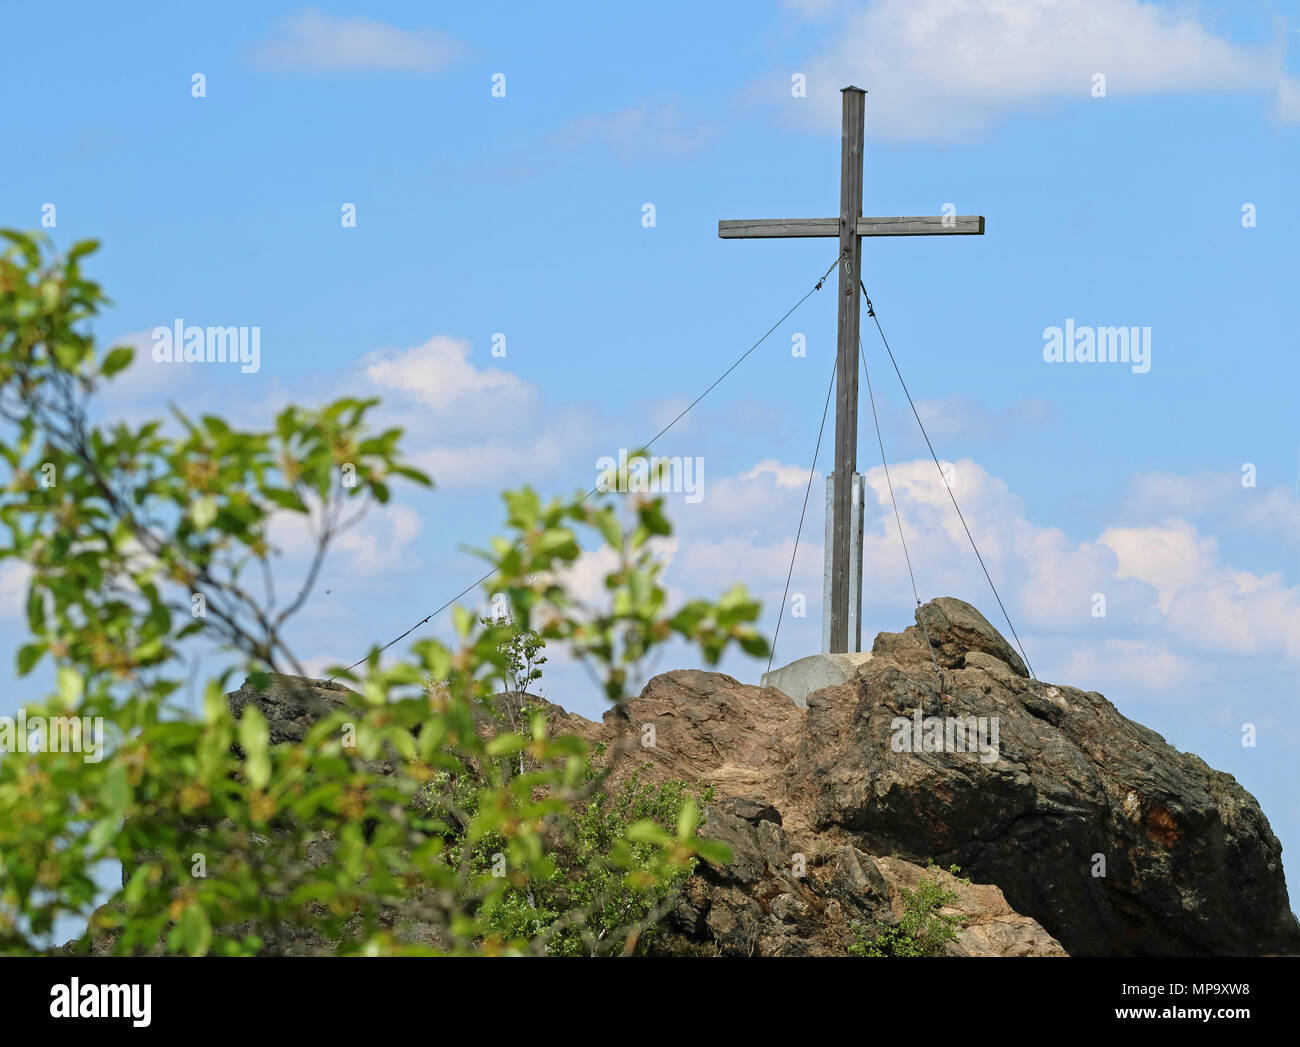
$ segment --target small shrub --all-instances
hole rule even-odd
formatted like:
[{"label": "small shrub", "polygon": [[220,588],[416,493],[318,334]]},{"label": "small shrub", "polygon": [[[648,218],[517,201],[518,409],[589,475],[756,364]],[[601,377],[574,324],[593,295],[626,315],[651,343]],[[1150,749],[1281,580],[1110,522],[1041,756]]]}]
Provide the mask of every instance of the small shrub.
[{"label": "small shrub", "polygon": [[[904,903],[904,912],[897,925],[886,928],[871,938],[867,938],[865,928],[860,924],[853,925],[859,939],[849,947],[849,955],[873,957],[936,956],[941,953],[944,945],[956,939],[958,932],[966,925],[966,917],[959,914],[943,913],[942,909],[958,900],[958,894],[940,883],[939,879],[923,877],[916,888],[899,887]],[[960,868],[954,864],[949,871],[954,876],[959,874]],[[931,860],[928,868],[936,868]]]}]

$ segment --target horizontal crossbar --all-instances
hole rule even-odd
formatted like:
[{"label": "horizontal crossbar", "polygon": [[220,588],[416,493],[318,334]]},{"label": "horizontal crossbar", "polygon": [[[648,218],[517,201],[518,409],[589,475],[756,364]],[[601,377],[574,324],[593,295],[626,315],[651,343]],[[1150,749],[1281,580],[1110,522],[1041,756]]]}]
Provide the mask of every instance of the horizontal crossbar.
[{"label": "horizontal crossbar", "polygon": [[[984,235],[984,216],[917,216],[913,217],[862,217],[857,220],[857,236],[942,235]],[[718,222],[718,234],[720,238],[781,238],[804,237],[839,237],[839,218],[817,218],[810,219],[726,220]]]}]

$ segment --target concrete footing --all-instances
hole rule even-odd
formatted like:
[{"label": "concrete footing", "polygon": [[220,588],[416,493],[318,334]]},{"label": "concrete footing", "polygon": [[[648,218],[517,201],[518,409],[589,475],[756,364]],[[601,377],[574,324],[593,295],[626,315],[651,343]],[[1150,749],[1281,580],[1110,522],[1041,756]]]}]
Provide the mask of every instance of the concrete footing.
[{"label": "concrete footing", "polygon": [[808,656],[763,674],[760,685],[773,687],[789,696],[800,709],[807,709],[807,695],[826,687],[837,686],[852,680],[858,668],[872,658],[871,652],[820,654]]}]

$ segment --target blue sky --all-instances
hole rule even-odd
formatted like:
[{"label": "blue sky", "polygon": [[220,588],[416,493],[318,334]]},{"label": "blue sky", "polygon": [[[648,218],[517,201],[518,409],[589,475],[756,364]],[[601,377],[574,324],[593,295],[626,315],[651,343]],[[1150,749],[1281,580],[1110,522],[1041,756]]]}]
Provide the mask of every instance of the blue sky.
[{"label": "blue sky", "polygon": [[[1,90],[11,152],[0,168],[0,225],[35,229],[52,202],[57,244],[95,236],[105,244],[91,267],[116,302],[96,331],[143,350],[106,409],[136,418],[158,412],[167,399],[260,427],[282,402],[378,394],[439,488],[400,496],[343,542],[297,628],[298,651],[315,667],[352,659],[410,626],[478,575],[465,551],[499,526],[499,490],[527,482],[548,493],[591,488],[598,458],[641,443],[701,391],[815,282],[836,255],[832,241],[719,241],[718,218],[825,216],[838,210],[840,87],[867,88],[866,214],[983,213],[986,236],[866,241],[863,271],[883,324],[1040,678],[1101,691],[1123,711],[1235,776],[1259,798],[1284,846],[1293,890],[1300,881],[1294,680],[1300,652],[1300,443],[1295,418],[1296,157],[1300,110],[1300,5],[1265,3],[1199,6],[1096,0],[804,2],[682,5],[667,0],[648,14],[607,5],[492,5],[227,3],[214,8],[98,9],[52,3],[9,10]],[[680,533],[663,549],[674,594],[717,593],[738,578],[765,600],[765,628],[774,626],[835,344],[831,282],[656,447],[705,462],[702,501],[668,500]],[[863,333],[922,597],[959,595],[1003,625],[869,327]],[[260,326],[261,369],[154,365],[148,332],[179,318],[197,324]],[[876,467],[867,519],[866,634],[911,622],[910,591]],[[1151,328],[1151,368],[1043,361],[1044,329],[1066,322]],[[782,625],[778,662],[818,649],[822,518],[815,495],[791,585],[814,610]],[[585,677],[555,656],[543,684],[552,700],[594,717],[602,701]],[[21,572],[0,573],[0,645],[22,642]],[[0,714],[38,696],[37,678],[7,687]],[[878,464],[864,398],[859,468]],[[726,670],[754,682],[763,667],[739,657]],[[1258,728],[1257,748],[1240,745],[1245,722]],[[1106,618],[1092,617],[1094,593],[1107,596]],[[285,535],[287,573],[299,548]]]}]

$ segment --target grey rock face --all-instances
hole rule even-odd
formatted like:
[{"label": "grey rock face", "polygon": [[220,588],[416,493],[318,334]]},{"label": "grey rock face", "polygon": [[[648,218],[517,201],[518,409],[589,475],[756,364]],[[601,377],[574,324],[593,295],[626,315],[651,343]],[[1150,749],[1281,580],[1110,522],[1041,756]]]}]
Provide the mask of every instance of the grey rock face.
[{"label": "grey rock face", "polygon": [[[1032,916],[1073,954],[1112,955],[1248,954],[1298,951],[1300,935],[1288,901],[1278,843],[1257,803],[1231,776],[1215,771],[1194,755],[1178,752],[1153,732],[1125,718],[1099,694],[1038,683],[988,667],[953,669],[943,696],[925,670],[875,663],[851,686],[810,698],[808,722],[785,784],[809,806],[817,830],[847,833],[868,850],[933,856],[942,866],[955,861],[977,882],[998,884],[1017,911]],[[997,718],[999,757],[991,764],[968,752],[894,752],[892,723],[920,708],[926,717]]]},{"label": "grey rock face", "polygon": [[248,681],[226,696],[236,716],[241,716],[244,708],[252,701],[267,720],[270,739],[273,744],[301,741],[315,720],[338,708],[348,707],[357,701],[357,695],[344,685],[329,681],[286,675],[271,675],[264,691],[256,691]]},{"label": "grey rock face", "polygon": [[[1124,716],[1100,694],[1031,680],[1018,654],[972,606],[944,597],[920,609],[943,675],[935,675],[923,632],[914,624],[898,634],[881,634],[853,681],[809,694],[807,712],[794,709],[777,689],[747,686],[721,674],[681,671],[654,678],[625,708],[632,723],[656,723],[659,746],[646,752],[659,776],[714,783],[720,795],[743,795],[750,808],[766,804],[778,811],[791,849],[817,858],[805,886],[816,884],[825,854],[856,853],[959,866],[977,885],[996,885],[1015,913],[1027,916],[1074,955],[1216,955],[1300,953],[1300,928],[1290,908],[1281,862],[1281,848],[1258,804],[1236,781]],[[747,858],[737,858],[737,875],[755,892],[765,890]],[[820,940],[838,945],[837,931],[824,921]],[[946,728],[927,742],[921,721]],[[830,883],[857,883],[854,873],[832,875]],[[870,897],[856,899],[863,914],[871,910]]]},{"label": "grey rock face", "polygon": [[[691,723],[691,746],[676,747],[671,734],[653,755],[667,776],[726,784],[743,782],[753,803],[767,802],[781,812],[784,829],[809,853],[846,845],[864,853],[958,865],[976,884],[997,885],[1015,911],[1033,919],[1073,955],[1223,955],[1300,952],[1300,928],[1289,906],[1278,841],[1255,800],[1234,779],[1123,716],[1100,694],[1030,680],[1018,655],[975,609],[960,601],[940,598],[920,609],[943,674],[935,675],[925,639],[918,627],[879,636],[853,682],[809,694],[807,713],[770,714],[773,689],[747,687],[717,674],[673,673],[653,680],[628,709],[635,722]],[[973,728],[985,752],[961,745]],[[959,728],[932,735],[918,727]]]}]

